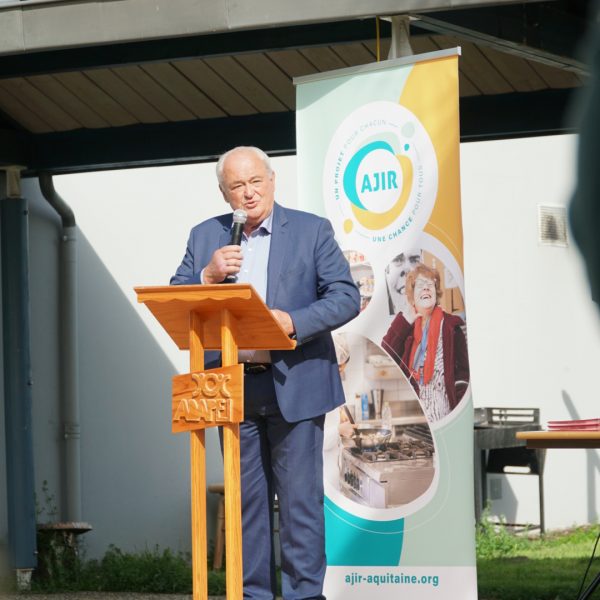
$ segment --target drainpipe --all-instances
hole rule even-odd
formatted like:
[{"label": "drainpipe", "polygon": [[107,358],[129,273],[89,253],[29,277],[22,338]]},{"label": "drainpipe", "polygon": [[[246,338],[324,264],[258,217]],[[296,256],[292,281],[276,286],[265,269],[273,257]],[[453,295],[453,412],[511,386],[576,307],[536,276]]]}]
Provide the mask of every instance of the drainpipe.
[{"label": "drainpipe", "polygon": [[19,167],[2,167],[1,183],[6,183],[6,196],[0,200],[0,212],[2,304],[6,470],[7,483],[6,488],[9,556],[11,568],[15,569],[18,587],[28,589],[32,571],[37,564],[35,495],[32,424],[32,381],[30,347],[30,315],[28,235],[28,202],[21,196]]},{"label": "drainpipe", "polygon": [[79,411],[77,327],[77,281],[76,226],[74,213],[54,188],[52,175],[42,172],[39,177],[40,188],[44,197],[60,216],[62,221],[59,277],[60,293],[60,307],[61,405],[62,433],[64,442],[63,453],[64,466],[62,470],[63,484],[63,520],[71,522],[80,522],[82,517],[80,444],[80,424]]}]

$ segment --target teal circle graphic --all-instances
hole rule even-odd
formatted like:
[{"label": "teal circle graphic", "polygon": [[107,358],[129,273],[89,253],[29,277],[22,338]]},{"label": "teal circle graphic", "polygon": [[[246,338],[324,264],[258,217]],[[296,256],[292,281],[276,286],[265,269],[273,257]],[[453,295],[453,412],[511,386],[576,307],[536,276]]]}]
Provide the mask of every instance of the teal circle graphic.
[{"label": "teal circle graphic", "polygon": [[363,210],[368,210],[362,203],[358,195],[356,187],[356,177],[361,163],[368,154],[376,150],[384,150],[389,152],[393,155],[395,154],[393,148],[389,143],[382,141],[376,141],[368,144],[359,149],[350,160],[347,165],[346,169],[344,173],[343,182],[344,191],[347,197],[353,205]]},{"label": "teal circle graphic", "polygon": [[351,514],[335,504],[330,498],[325,496],[325,518],[327,534],[326,539],[326,552],[328,566],[399,566],[404,537],[404,518],[387,521],[374,521]]}]

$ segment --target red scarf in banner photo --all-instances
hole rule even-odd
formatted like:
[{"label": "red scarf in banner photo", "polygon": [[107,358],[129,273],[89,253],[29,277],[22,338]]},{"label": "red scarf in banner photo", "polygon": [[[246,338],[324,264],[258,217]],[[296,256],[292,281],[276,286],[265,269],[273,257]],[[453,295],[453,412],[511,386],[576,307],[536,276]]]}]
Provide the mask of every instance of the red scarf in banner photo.
[{"label": "red scarf in banner photo", "polygon": [[[441,324],[443,319],[443,310],[437,305],[431,314],[428,335],[426,353],[423,372],[423,384],[427,384],[431,381],[434,371],[434,367]],[[423,332],[423,319],[420,315],[415,321],[414,326],[414,338],[411,350],[409,364],[411,368],[412,374],[416,381],[420,382],[420,371],[412,371],[413,367],[415,354],[417,349],[421,343]]]}]

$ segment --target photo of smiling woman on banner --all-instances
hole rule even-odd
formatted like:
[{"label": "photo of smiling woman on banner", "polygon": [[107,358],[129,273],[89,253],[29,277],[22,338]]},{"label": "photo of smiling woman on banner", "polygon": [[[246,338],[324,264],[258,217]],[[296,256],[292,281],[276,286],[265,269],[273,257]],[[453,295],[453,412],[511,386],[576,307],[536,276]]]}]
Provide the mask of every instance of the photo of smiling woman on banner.
[{"label": "photo of smiling woman on banner", "polygon": [[443,294],[440,274],[437,268],[419,263],[406,277],[406,290],[407,308],[405,312],[398,313],[382,341],[382,346],[403,370],[418,395],[428,422],[435,422],[447,416],[458,404],[466,392],[469,380],[469,370],[466,337],[463,330],[464,322],[459,316],[444,311],[440,305]]}]

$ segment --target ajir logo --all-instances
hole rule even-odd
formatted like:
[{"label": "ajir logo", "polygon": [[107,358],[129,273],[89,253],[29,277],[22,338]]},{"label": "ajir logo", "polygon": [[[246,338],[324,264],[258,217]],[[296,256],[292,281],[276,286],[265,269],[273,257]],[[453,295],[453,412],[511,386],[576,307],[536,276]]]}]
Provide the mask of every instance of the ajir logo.
[{"label": "ajir logo", "polygon": [[323,173],[323,189],[327,213],[338,233],[348,236],[359,236],[372,242],[383,242],[395,239],[410,229],[422,229],[430,216],[437,192],[438,170],[434,147],[426,130],[414,114],[402,105],[385,100],[364,105],[347,116],[333,135],[328,148]]}]

